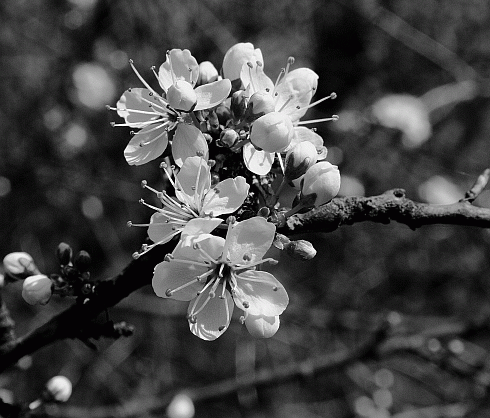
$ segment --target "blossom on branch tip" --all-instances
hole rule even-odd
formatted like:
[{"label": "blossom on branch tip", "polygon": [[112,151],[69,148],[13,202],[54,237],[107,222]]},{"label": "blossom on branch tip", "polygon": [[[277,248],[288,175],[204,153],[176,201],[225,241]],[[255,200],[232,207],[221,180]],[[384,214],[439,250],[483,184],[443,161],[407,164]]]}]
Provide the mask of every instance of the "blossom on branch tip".
[{"label": "blossom on branch tip", "polygon": [[[211,171],[208,163],[201,157],[197,156],[187,158],[179,171],[173,178],[167,167],[163,166],[171,183],[175,190],[175,198],[170,196],[164,191],[160,192],[147,185],[146,181],[142,181],[142,186],[154,192],[162,203],[162,207],[158,208],[141,201],[145,205],[155,210],[149,224],[139,226],[148,226],[148,235],[154,244],[144,247],[143,254],[155,246],[169,241],[176,235],[190,235],[207,234],[214,230],[224,220],[216,216],[234,212],[242,205],[248,194],[249,187],[244,177],[228,178],[212,186]],[[142,254],[136,253],[136,257]]]},{"label": "blossom on branch tip", "polygon": [[[207,109],[217,106],[228,97],[231,89],[231,82],[227,80],[218,80],[195,88],[199,75],[199,66],[188,50],[173,49],[167,52],[167,60],[161,65],[158,74],[152,69],[164,93],[159,94],[146,82],[130,61],[131,66],[145,88],[128,89],[120,98],[115,108],[107,106],[109,110],[117,110],[118,115],[125,119],[125,123],[121,124],[112,123],[113,126],[126,126],[137,129],[124,152],[125,158],[130,165],[141,165],[158,158],[166,149],[171,138],[172,140],[172,153],[177,165],[181,165],[187,156],[197,155],[199,151],[207,155],[208,149],[206,141],[201,131],[193,125],[189,112]],[[168,134],[173,130],[173,138]]]},{"label": "blossom on branch tip", "polygon": [[[272,259],[263,257],[271,245],[275,234],[275,226],[261,217],[253,217],[241,222],[229,222],[226,239],[208,234],[184,236],[171,255],[168,255],[165,261],[159,264],[155,268],[152,284],[155,292],[160,297],[186,301],[190,301],[188,312],[189,325],[192,333],[204,340],[215,340],[227,329],[235,305],[244,311],[245,324],[249,315],[256,317],[276,317],[282,313],[288,304],[288,295],[284,288],[274,276],[267,272],[256,270],[256,267],[266,262],[277,262]],[[276,321],[272,320],[273,326],[263,324],[264,331],[261,336],[265,337],[273,335]],[[252,335],[261,334],[259,330],[255,331],[251,318]]]}]

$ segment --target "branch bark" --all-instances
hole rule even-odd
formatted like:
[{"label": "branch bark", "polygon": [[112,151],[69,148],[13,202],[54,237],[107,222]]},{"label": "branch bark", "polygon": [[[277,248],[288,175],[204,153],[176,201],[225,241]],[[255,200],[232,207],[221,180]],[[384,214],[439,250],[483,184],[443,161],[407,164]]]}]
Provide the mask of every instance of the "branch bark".
[{"label": "branch bark", "polygon": [[336,198],[327,204],[303,214],[297,214],[288,218],[285,224],[278,228],[278,232],[286,235],[310,232],[331,232],[344,225],[350,225],[361,222],[368,221],[385,224],[395,221],[406,225],[414,230],[424,225],[445,224],[471,226],[490,228],[490,209],[473,206],[467,199],[448,205],[434,205],[415,202],[406,198],[404,189],[394,189],[377,196],[367,197],[354,197]]}]

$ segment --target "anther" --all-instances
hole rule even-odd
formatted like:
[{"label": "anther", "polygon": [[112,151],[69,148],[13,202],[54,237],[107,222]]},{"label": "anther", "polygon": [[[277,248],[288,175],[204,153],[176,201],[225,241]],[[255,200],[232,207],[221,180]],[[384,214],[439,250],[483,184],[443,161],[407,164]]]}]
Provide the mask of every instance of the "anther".
[{"label": "anther", "polygon": [[161,162],[159,167],[162,169],[164,169],[168,168],[168,167],[167,163],[163,162]]},{"label": "anther", "polygon": [[152,65],[150,68],[152,71],[155,70],[156,66],[155,68],[155,65]]},{"label": "anther", "polygon": [[246,261],[251,261],[251,256],[248,254],[244,254],[243,256],[243,260]]},{"label": "anther", "polygon": [[136,260],[137,259],[141,256],[140,255],[138,252],[134,252],[132,255],[132,258]]},{"label": "anther", "polygon": [[165,292],[165,294],[167,297],[171,297],[172,295],[172,291],[171,289],[167,289]]},{"label": "anther", "polygon": [[239,320],[242,325],[245,323],[245,316],[240,316]]},{"label": "anther", "polygon": [[146,180],[142,180],[141,182],[141,186],[142,188],[146,188],[147,184],[147,181]]},{"label": "anther", "polygon": [[132,221],[127,221],[127,225],[126,223],[127,227],[132,227],[133,225]]},{"label": "anther", "polygon": [[270,259],[268,260],[269,264],[273,265],[277,265],[278,264],[278,260],[272,259]]},{"label": "anther", "polygon": [[250,62],[247,62],[247,66],[250,68],[253,68],[253,66],[252,62],[248,61]]},{"label": "anther", "polygon": [[209,293],[209,297],[212,298],[214,298],[216,295],[214,291],[210,291]]},{"label": "anther", "polygon": [[332,121],[338,121],[339,120],[339,116],[337,115],[332,115]]},{"label": "anther", "polygon": [[111,121],[110,124],[111,127],[115,127],[115,122]]},{"label": "anther", "polygon": [[287,61],[289,65],[290,65],[294,64],[295,60],[295,58],[291,56],[287,59],[289,60]]},{"label": "anther", "polygon": [[169,262],[174,259],[174,256],[173,255],[169,253],[170,254],[166,254],[164,258],[164,262],[165,261]]},{"label": "anther", "polygon": [[223,331],[226,327],[227,326],[221,326],[218,328],[219,332]]},{"label": "anther", "polygon": [[233,224],[236,222],[236,217],[234,216],[229,216],[226,220],[226,222],[228,225]]},{"label": "anther", "polygon": [[143,200],[141,197],[141,200],[140,198],[138,202],[141,204],[145,204],[144,198]]},{"label": "anther", "polygon": [[197,316],[193,315],[188,318],[188,319],[191,324],[195,324],[197,321],[196,317]]},{"label": "anther", "polygon": [[131,59],[129,59],[129,64],[133,64],[135,62]]},{"label": "anther", "polygon": [[275,285],[273,288],[273,291],[277,291],[278,289],[277,285],[276,287]]},{"label": "anther", "polygon": [[111,107],[109,105],[105,105],[106,110],[111,110]]},{"label": "anther", "polygon": [[244,301],[242,304],[244,308],[249,308],[249,306],[250,306],[248,302]]},{"label": "anther", "polygon": [[194,243],[192,247],[193,247],[194,250],[197,250],[201,249],[201,245],[198,243]]},{"label": "anther", "polygon": [[337,98],[337,94],[334,92],[333,91],[330,95],[331,100],[332,99],[336,99]]},{"label": "anther", "polygon": [[257,66],[261,67],[262,65],[263,67],[263,63],[261,61],[257,60],[256,62]]}]

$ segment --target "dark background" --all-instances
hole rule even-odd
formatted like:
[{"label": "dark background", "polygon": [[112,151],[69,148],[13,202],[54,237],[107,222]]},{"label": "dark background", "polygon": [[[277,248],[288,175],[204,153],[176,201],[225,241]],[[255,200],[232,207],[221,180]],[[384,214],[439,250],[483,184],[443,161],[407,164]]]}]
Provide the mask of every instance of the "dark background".
[{"label": "dark background", "polygon": [[[142,178],[157,186],[162,178],[155,165],[128,167],[122,153],[130,137],[128,128],[111,128],[110,122],[118,118],[103,107],[114,104],[125,89],[141,85],[127,63],[130,57],[145,78],[157,86],[149,67],[163,63],[167,48],[189,48],[198,61],[210,60],[219,70],[225,51],[236,42],[252,42],[264,55],[266,73],[274,80],[290,55],[296,57],[295,69],[307,65],[320,75],[317,100],[335,90],[339,97],[313,108],[305,119],[339,114],[340,121],[316,125],[329,150],[328,160],[339,165],[342,176],[342,195],[374,195],[399,186],[406,189],[408,198],[438,204],[458,201],[480,173],[490,165],[489,120],[490,6],[486,0],[299,1],[239,1],[73,0],[69,1],[5,0],[0,3],[0,256],[19,250],[30,252],[43,273],[56,272],[55,247],[63,240],[77,250],[87,249],[93,257],[93,277],[101,279],[120,272],[145,238],[146,230],[126,227],[126,221],[147,222],[152,212],[137,203],[148,195],[139,185]],[[177,388],[195,388],[259,368],[271,368],[356,345],[378,313],[386,314],[393,322],[408,321],[417,333],[430,324],[445,326],[455,320],[468,320],[488,314],[490,307],[488,247],[490,240],[489,230],[460,226],[428,226],[414,232],[404,226],[365,223],[308,236],[319,252],[314,261],[300,264],[283,255],[274,273],[287,289],[291,300],[274,339],[254,341],[235,317],[229,330],[216,342],[204,342],[190,334],[185,316],[186,304],[158,299],[148,287],[132,295],[109,313],[113,320],[127,320],[136,326],[136,334],[128,339],[98,342],[99,352],[93,352],[79,341],[61,341],[21,361],[20,367],[0,377],[1,396],[27,402],[35,399],[50,376],[63,373],[73,381],[74,393],[68,405],[81,407],[112,406],[141,401],[141,417],[163,415],[145,411],[145,401],[156,401]],[[376,361],[358,362],[341,372],[313,376],[196,403],[196,417],[373,417],[464,416],[465,405],[486,396],[486,383],[452,373],[430,362],[408,355]],[[21,336],[72,303],[56,297],[45,307],[31,307],[22,300],[20,282],[2,291]],[[487,357],[490,338],[483,335],[470,342],[455,336],[446,341],[432,340],[433,351],[447,346],[453,354]],[[484,191],[475,203],[490,208],[490,193]],[[487,402],[482,402],[473,415],[485,416]]]}]

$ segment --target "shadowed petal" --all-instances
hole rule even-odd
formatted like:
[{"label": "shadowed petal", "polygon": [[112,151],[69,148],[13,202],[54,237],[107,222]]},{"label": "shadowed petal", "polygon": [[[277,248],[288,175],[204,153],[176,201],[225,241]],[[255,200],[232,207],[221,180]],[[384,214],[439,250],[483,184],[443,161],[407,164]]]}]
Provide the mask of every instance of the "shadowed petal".
[{"label": "shadowed petal", "polygon": [[271,169],[274,159],[274,153],[270,153],[265,151],[259,151],[250,143],[243,145],[243,156],[245,164],[248,170],[258,175],[266,175]]},{"label": "shadowed petal", "polygon": [[194,110],[196,111],[210,108],[218,105],[227,98],[231,90],[231,84],[230,80],[226,79],[221,80],[217,81],[197,87],[195,90],[197,97],[197,104]]},{"label": "shadowed petal", "polygon": [[231,213],[238,209],[243,203],[248,194],[249,186],[243,176],[237,176],[239,177],[226,179],[220,182],[210,190],[205,196],[202,209],[202,212],[206,214],[212,212],[214,217],[222,214]]},{"label": "shadowed petal", "polygon": [[150,225],[148,228],[148,235],[150,239],[154,242],[159,242],[162,244],[168,242],[175,234],[176,230],[184,228],[185,222],[184,220],[181,225],[176,225],[172,223],[168,222],[169,218],[163,214],[159,212],[155,212],[151,217],[150,221]]},{"label": "shadowed petal", "polygon": [[275,226],[261,217],[253,217],[238,223],[231,229],[229,230],[226,238],[228,247],[228,255],[231,262],[235,264],[245,264],[248,262],[243,259],[244,255],[248,255],[249,259],[248,263],[252,263],[261,259],[270,248],[275,234]]},{"label": "shadowed petal", "polygon": [[237,306],[252,315],[276,316],[281,314],[288,305],[289,299],[286,291],[279,281],[271,274],[263,271],[249,270],[237,275],[237,285],[233,297]]},{"label": "shadowed petal", "polygon": [[[211,184],[210,168],[205,158],[198,156],[193,156],[185,159],[180,171],[176,176],[182,190],[176,190],[176,197],[182,202],[186,202],[195,209],[200,209],[196,207],[199,206],[205,191],[209,189]],[[197,193],[199,197],[197,205],[194,197]],[[196,181],[199,173],[199,183],[196,190]]]},{"label": "shadowed petal", "polygon": [[[137,128],[141,127],[142,123],[157,119],[162,116],[154,111],[154,109],[150,107],[149,101],[158,105],[162,106],[161,102],[146,88],[134,88],[124,92],[118,101],[116,106],[118,115],[124,118],[126,122],[132,127]],[[140,111],[154,113],[154,115],[131,112],[131,110],[135,110]]]},{"label": "shadowed petal", "polygon": [[234,306],[233,300],[227,291],[225,291],[225,298],[221,299],[218,295],[222,294],[222,285],[220,284],[217,289],[215,297],[208,299],[208,291],[203,292],[196,305],[195,300],[190,302],[188,310],[188,314],[196,311],[207,301],[205,306],[202,311],[197,314],[195,319],[196,323],[189,322],[190,329],[193,334],[204,340],[211,341],[217,338],[226,331],[230,322]]},{"label": "shadowed petal", "polygon": [[[312,97],[316,91],[318,80],[318,75],[310,69],[306,68],[298,68],[288,73],[281,81],[274,91],[279,95],[276,104],[276,111],[289,115],[294,123],[300,119],[308,111],[305,107],[309,105]],[[297,108],[299,105],[300,109]]]},{"label": "shadowed petal", "polygon": [[186,158],[196,156],[201,152],[204,158],[207,162],[209,152],[207,143],[201,131],[197,128],[195,126],[184,123],[179,123],[176,130],[172,143],[172,154],[176,164],[180,167],[183,165]]},{"label": "shadowed petal", "polygon": [[168,134],[163,126],[159,128],[155,129],[155,126],[149,126],[142,129],[133,136],[124,151],[124,156],[129,165],[142,165],[159,157],[165,150],[168,144]]}]

